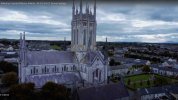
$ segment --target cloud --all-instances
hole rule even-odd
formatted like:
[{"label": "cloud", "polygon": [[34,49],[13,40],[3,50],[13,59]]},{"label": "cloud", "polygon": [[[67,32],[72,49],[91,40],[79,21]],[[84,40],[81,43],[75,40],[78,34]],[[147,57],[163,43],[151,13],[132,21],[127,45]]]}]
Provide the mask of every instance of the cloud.
[{"label": "cloud", "polygon": [[[178,14],[177,16],[178,11],[178,7],[175,5],[166,4],[162,5],[146,4],[116,4],[108,3],[110,4],[101,3],[97,5],[97,41],[105,41],[105,38],[108,37],[108,41],[136,42],[166,42],[170,41],[177,42],[178,36]],[[27,39],[58,40],[63,40],[64,36],[70,41],[71,31],[71,18],[72,18],[71,14],[72,8],[70,3],[66,5],[2,5],[0,8],[1,15],[0,18],[0,38],[12,38],[19,39],[19,33],[25,31],[27,34]]]}]

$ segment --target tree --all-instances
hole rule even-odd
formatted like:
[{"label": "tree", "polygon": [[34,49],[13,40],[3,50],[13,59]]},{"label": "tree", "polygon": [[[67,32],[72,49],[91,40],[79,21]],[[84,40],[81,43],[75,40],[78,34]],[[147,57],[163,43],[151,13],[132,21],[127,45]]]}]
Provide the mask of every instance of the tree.
[{"label": "tree", "polygon": [[159,86],[160,85],[165,85],[169,83],[167,79],[166,78],[157,76],[156,78],[155,76],[155,83],[154,81],[155,85]]},{"label": "tree", "polygon": [[32,99],[36,98],[35,94],[34,90],[35,91],[34,85],[35,86],[33,83],[23,83],[25,84],[21,84],[13,85],[10,89],[10,93],[11,99],[16,100],[34,100]]},{"label": "tree", "polygon": [[114,53],[110,51],[108,51],[108,56],[110,56],[110,57],[114,55]]},{"label": "tree", "polygon": [[115,65],[121,65],[121,63],[119,62],[115,62]]},{"label": "tree", "polygon": [[143,65],[142,71],[147,73],[151,71],[150,67],[146,65],[144,67]]},{"label": "tree", "polygon": [[150,86],[150,80],[147,80],[147,85]]},{"label": "tree", "polygon": [[130,85],[131,81],[132,80],[128,79],[127,84]]},{"label": "tree", "polygon": [[17,74],[18,70],[17,66],[15,66],[11,63],[3,61],[1,61],[0,64],[0,71],[1,69],[4,73],[11,72],[16,72]]},{"label": "tree", "polygon": [[140,86],[144,85],[143,84],[142,79],[140,82]]},{"label": "tree", "polygon": [[66,87],[62,85],[59,85],[55,83],[51,82],[47,82],[42,88],[41,92],[43,99],[44,100],[68,100],[69,98],[69,94]]},{"label": "tree", "polygon": [[113,59],[111,59],[109,63],[110,66],[114,66],[115,64],[115,60]]},{"label": "tree", "polygon": [[130,72],[131,71],[127,71],[127,76]]},{"label": "tree", "polygon": [[136,86],[136,82],[133,83],[134,89]]},{"label": "tree", "polygon": [[10,86],[18,83],[18,78],[16,73],[14,72],[8,72],[10,73],[6,73],[5,76],[4,74],[1,81],[3,81],[1,82],[7,86]]}]

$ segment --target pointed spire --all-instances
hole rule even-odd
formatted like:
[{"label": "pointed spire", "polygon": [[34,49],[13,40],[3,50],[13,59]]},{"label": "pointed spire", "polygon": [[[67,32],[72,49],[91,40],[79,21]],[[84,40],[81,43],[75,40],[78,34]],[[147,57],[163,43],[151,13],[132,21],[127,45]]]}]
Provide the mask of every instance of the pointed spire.
[{"label": "pointed spire", "polygon": [[86,4],[86,10],[85,8],[87,14],[87,2]]},{"label": "pointed spire", "polygon": [[78,14],[78,7],[76,10],[76,14]]},{"label": "pointed spire", "polygon": [[72,10],[73,8],[72,14],[74,19],[75,11],[75,1],[73,0],[73,7]]},{"label": "pointed spire", "polygon": [[22,38],[22,33],[20,33],[20,41]]},{"label": "pointed spire", "polygon": [[23,32],[23,43],[22,47],[25,48],[26,48],[25,37],[25,32]]},{"label": "pointed spire", "polygon": [[90,13],[92,16],[92,12],[90,7]]},{"label": "pointed spire", "polygon": [[89,14],[89,6],[87,1],[86,4],[86,14]]},{"label": "pointed spire", "polygon": [[22,39],[22,33],[20,33],[20,42]]},{"label": "pointed spire", "polygon": [[96,0],[95,0],[94,7],[94,15],[96,21]]},{"label": "pointed spire", "polygon": [[20,50],[22,47],[22,33],[20,33]]},{"label": "pointed spire", "polygon": [[82,14],[82,0],[80,0],[80,14]]},{"label": "pointed spire", "polygon": [[23,40],[25,40],[25,32],[23,32]]},{"label": "pointed spire", "polygon": [[66,37],[64,37],[64,50],[66,50]]}]

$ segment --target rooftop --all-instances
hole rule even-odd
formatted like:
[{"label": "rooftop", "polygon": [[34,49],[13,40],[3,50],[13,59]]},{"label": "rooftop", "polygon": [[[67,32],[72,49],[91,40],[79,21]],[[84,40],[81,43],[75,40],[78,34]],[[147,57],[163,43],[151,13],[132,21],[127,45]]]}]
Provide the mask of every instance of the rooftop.
[{"label": "rooftop", "polygon": [[127,90],[122,83],[118,83],[116,84],[112,84],[101,86],[93,87],[82,89],[81,88],[78,92],[79,98],[81,100],[113,100],[121,98],[128,97],[129,95],[128,91]]}]

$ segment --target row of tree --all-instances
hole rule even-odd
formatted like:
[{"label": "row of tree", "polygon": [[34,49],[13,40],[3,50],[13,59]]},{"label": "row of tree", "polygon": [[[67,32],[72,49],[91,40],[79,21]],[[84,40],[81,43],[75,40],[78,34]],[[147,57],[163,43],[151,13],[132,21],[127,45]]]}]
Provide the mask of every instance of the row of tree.
[{"label": "row of tree", "polygon": [[160,58],[156,57],[148,56],[146,56],[139,54],[125,53],[124,56],[129,58],[142,59],[151,61],[155,63],[159,63],[162,62]]},{"label": "row of tree", "polygon": [[0,87],[3,88],[9,88],[9,92],[8,90],[7,93],[8,95],[9,93],[10,97],[6,97],[6,99],[13,100],[34,100],[32,99],[41,100],[69,100],[70,92],[71,91],[64,86],[65,85],[60,85],[52,82],[48,82],[44,85],[43,85],[41,89],[36,89],[34,83],[28,83],[18,84],[18,78],[16,73],[14,72],[9,72],[2,76],[2,83],[5,85]]},{"label": "row of tree", "polygon": [[171,57],[177,59],[178,57],[178,53],[169,51],[167,50],[161,51],[163,52],[159,51],[161,52],[149,51],[148,50],[146,51],[147,50],[141,51],[142,50],[129,49],[129,52],[137,53],[141,54],[145,54],[150,55],[157,56],[161,57],[159,56],[164,57]]},{"label": "row of tree", "polygon": [[1,61],[0,64],[0,70],[4,72],[2,73],[12,72],[14,72],[18,73],[18,67],[14,65],[11,63],[3,61]]},{"label": "row of tree", "polygon": [[121,65],[121,63],[119,62],[117,62],[113,59],[111,59],[109,63],[110,66],[114,66]]},{"label": "row of tree", "polygon": [[42,85],[42,88],[38,90],[36,89],[34,84],[32,83],[27,83],[14,85],[10,88],[9,92],[10,96],[10,100],[31,100],[35,99],[36,100],[69,100],[70,91],[68,91],[68,90],[65,86],[61,85],[51,82],[47,82],[43,87]]}]

